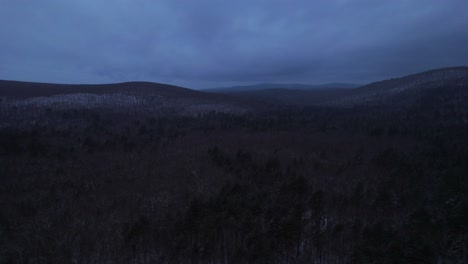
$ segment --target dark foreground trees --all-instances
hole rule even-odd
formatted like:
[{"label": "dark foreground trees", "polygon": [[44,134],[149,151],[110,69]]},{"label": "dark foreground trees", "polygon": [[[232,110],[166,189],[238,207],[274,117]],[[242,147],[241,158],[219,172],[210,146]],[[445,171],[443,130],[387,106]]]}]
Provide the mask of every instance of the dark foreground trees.
[{"label": "dark foreground trees", "polygon": [[49,122],[25,127],[2,127],[0,133],[0,263],[466,263],[468,251],[468,216],[467,179],[468,171],[466,125],[413,122],[410,115],[404,119],[383,113],[359,110],[345,112],[320,109],[303,109],[239,116],[212,113],[194,118],[141,116],[136,119],[109,113],[75,115],[73,120],[64,124],[53,111],[43,118]]}]

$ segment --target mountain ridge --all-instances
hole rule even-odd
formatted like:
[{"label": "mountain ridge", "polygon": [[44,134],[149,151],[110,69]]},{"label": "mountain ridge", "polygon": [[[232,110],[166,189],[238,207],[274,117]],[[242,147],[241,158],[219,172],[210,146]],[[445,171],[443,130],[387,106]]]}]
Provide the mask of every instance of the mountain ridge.
[{"label": "mountain ridge", "polygon": [[468,66],[458,66],[445,68],[435,69],[418,73],[376,82],[354,89],[348,94],[325,104],[349,106],[363,104],[385,104],[389,101],[404,99],[401,97],[409,97],[418,98],[429,92],[436,89],[440,89],[444,87],[459,87],[463,88],[468,87]]},{"label": "mountain ridge", "polygon": [[167,84],[150,82],[136,81],[116,83],[96,84],[67,84],[53,83],[31,82],[8,80],[0,80],[0,96],[15,96],[19,97],[40,96],[45,96],[59,94],[84,92],[91,93],[114,92],[120,92],[124,89],[131,87],[136,91],[141,88],[152,89],[161,91],[168,88],[175,90],[193,93],[197,93],[197,91],[190,89],[178,86]]},{"label": "mountain ridge", "polygon": [[147,82],[129,82],[110,84],[58,84],[12,81],[0,81],[0,100],[4,107],[13,106],[27,108],[35,107],[41,109],[54,107],[58,109],[79,109],[102,108],[123,112],[131,110],[136,113],[147,111],[160,115],[171,113],[190,115],[204,114],[209,112],[242,113],[250,110],[251,106],[239,99],[221,94],[208,93],[172,85]]}]

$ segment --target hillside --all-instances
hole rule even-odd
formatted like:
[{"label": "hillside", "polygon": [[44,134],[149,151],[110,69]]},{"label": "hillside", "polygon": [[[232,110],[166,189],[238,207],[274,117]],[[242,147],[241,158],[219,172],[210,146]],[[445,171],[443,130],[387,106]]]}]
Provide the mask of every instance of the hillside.
[{"label": "hillside", "polygon": [[184,115],[198,115],[214,111],[218,112],[238,114],[249,110],[250,106],[229,96],[206,93],[164,84],[144,82],[133,82],[97,85],[76,85],[37,83],[9,81],[0,81],[0,115],[5,121],[0,125],[5,125],[7,120],[13,121],[33,119],[43,111],[64,111],[69,110],[77,111],[95,109],[99,109],[127,114],[137,114],[143,112],[147,114],[168,116],[173,114]]},{"label": "hillside", "polygon": [[[369,84],[355,89],[350,93],[325,103],[326,105],[344,106],[363,105],[361,104],[374,105],[386,105],[391,104],[394,106],[408,106],[412,104],[419,103],[422,98],[430,96],[432,94],[440,94],[445,89],[447,94],[454,97],[466,96],[468,91],[468,67],[452,67],[448,68],[438,69],[393,79],[386,80]],[[457,93],[453,94],[454,90]]]}]

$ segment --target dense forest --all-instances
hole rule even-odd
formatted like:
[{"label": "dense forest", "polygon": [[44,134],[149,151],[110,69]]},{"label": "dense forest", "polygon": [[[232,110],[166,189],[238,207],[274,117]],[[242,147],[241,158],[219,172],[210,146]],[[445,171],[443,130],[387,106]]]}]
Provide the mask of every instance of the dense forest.
[{"label": "dense forest", "polygon": [[444,101],[444,93],[424,98],[423,103],[406,108],[366,105],[345,108],[326,106],[296,106],[279,105],[234,112],[211,109],[193,114],[147,111],[144,104],[136,112],[123,106],[68,108],[52,103],[34,107],[11,103],[9,96],[1,98],[0,119],[0,263],[380,263],[468,263],[468,119],[465,89],[460,101]]}]

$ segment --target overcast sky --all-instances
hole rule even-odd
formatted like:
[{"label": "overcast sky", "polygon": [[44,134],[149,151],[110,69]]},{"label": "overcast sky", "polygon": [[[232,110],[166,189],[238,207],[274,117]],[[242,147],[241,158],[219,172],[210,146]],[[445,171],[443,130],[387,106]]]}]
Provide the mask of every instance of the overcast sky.
[{"label": "overcast sky", "polygon": [[363,83],[444,67],[468,65],[468,0],[331,0],[238,0],[234,1],[206,0],[0,0],[0,79],[68,83],[101,83],[140,80],[169,83],[192,88],[202,88],[263,82],[302,83],[352,82]]}]

